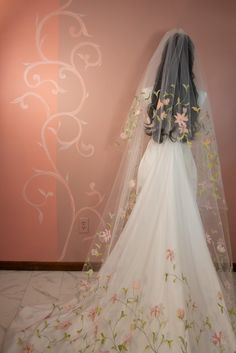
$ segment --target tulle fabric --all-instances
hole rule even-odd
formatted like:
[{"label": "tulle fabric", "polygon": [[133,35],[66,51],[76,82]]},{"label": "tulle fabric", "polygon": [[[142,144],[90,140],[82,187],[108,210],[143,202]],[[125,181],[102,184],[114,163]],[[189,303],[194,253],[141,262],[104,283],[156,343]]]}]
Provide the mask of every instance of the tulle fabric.
[{"label": "tulle fabric", "polygon": [[[148,141],[147,137],[144,133],[144,125],[149,119],[147,111],[157,93],[155,86],[164,53],[165,58],[160,84],[159,97],[156,108],[154,109],[155,121],[153,128],[152,138],[158,143],[161,137],[160,132],[162,128],[167,134],[173,126],[178,127],[174,132],[174,136],[179,142],[184,141],[191,149],[196,171],[191,182],[195,187],[197,203],[205,235],[206,242],[227,304],[227,309],[231,314],[232,323],[236,329],[236,296],[233,279],[233,263],[228,224],[227,205],[225,198],[220,162],[211,108],[206,81],[204,77],[197,48],[193,52],[194,60],[193,65],[194,81],[197,91],[195,91],[189,69],[189,63],[193,58],[189,51],[187,33],[182,29],[172,29],[165,34],[154,52],[143,74],[123,125],[121,134],[115,141],[115,145],[122,153],[122,158],[111,190],[105,204],[103,213],[91,242],[84,266],[83,271],[96,270],[102,267],[117,242],[130,215],[135,205],[138,191],[137,184],[138,168],[144,154]],[[197,129],[192,137],[193,122],[197,115]],[[149,208],[154,209],[155,205],[149,205]],[[179,98],[176,99],[175,92]]]},{"label": "tulle fabric", "polygon": [[201,352],[214,353],[222,352],[233,353],[236,349],[236,339],[224,299],[220,283],[206,243],[205,234],[196,200],[196,186],[192,185],[196,177],[195,164],[190,147],[185,144],[167,141],[160,145],[150,139],[138,169],[138,179],[139,191],[135,205],[119,239],[103,266],[97,274],[89,273],[81,282],[79,296],[66,303],[25,307],[10,326],[6,337],[3,353],[34,352],[70,353],[74,352],[91,353],[125,352],[134,353],[152,352],[197,353]]},{"label": "tulle fabric", "polygon": [[[120,166],[106,205],[102,219],[94,236],[83,270],[84,277],[81,281],[79,294],[69,302],[23,308],[7,330],[3,353],[33,352],[72,353],[105,353],[118,352],[141,353],[145,352],[166,353],[236,353],[235,325],[236,311],[232,272],[232,256],[228,230],[227,210],[211,111],[206,85],[202,80],[199,61],[195,52],[195,67],[196,83],[199,95],[197,104],[191,107],[194,112],[199,111],[200,128],[193,140],[187,138],[187,143],[166,141],[160,144],[151,139],[161,137],[156,133],[149,141],[144,134],[144,128],[156,73],[166,43],[175,34],[185,34],[182,29],[175,29],[165,34],[150,61],[137,89],[121,134],[117,143],[123,154]],[[165,67],[162,85],[162,94],[172,86],[172,78],[177,82],[179,66],[184,79],[189,80],[186,63],[188,58],[182,50],[185,36],[181,37],[173,59],[167,52],[168,63]],[[171,122],[171,116],[164,113],[172,111],[174,103],[161,96],[159,115]],[[186,92],[186,100],[178,113],[191,116],[192,110],[186,110],[191,101],[189,86],[185,81],[183,88]],[[187,127],[191,129],[191,118]],[[164,124],[166,130],[170,124]]]}]

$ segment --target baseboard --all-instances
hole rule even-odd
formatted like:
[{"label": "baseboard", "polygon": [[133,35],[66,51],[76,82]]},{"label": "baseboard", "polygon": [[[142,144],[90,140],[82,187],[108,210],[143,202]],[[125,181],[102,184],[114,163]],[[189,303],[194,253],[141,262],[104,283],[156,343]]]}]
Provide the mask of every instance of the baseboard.
[{"label": "baseboard", "polygon": [[[26,261],[0,261],[0,270],[15,270],[36,271],[81,271],[85,263],[81,262],[48,262]],[[100,265],[99,263],[93,263],[93,269],[97,270],[98,268],[99,270]],[[236,263],[233,263],[233,271],[236,272]]]},{"label": "baseboard", "polygon": [[83,267],[84,263],[82,262],[54,262],[22,261],[0,261],[0,270],[10,270],[41,271],[81,271]]}]

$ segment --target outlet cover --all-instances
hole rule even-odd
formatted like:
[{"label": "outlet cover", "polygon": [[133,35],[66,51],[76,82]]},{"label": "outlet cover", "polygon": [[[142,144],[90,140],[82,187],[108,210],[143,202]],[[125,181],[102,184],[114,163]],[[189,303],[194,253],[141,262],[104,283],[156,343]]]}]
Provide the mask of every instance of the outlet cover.
[{"label": "outlet cover", "polygon": [[82,216],[79,220],[79,232],[82,233],[88,233],[89,231],[89,218],[83,217]]}]

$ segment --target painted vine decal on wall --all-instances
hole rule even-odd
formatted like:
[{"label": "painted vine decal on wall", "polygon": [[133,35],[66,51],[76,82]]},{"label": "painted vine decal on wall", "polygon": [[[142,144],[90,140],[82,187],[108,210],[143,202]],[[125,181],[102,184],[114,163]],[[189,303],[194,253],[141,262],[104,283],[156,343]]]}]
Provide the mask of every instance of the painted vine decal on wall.
[{"label": "painted vine decal on wall", "polygon": [[[76,64],[77,55],[83,63],[85,72],[91,67],[99,67],[102,63],[102,58],[99,45],[90,40],[92,36],[89,34],[83,19],[84,15],[73,12],[69,8],[73,0],[69,0],[62,6],[56,10],[49,13],[42,18],[36,18],[36,27],[35,44],[39,58],[36,62],[24,63],[25,67],[23,77],[27,90],[24,94],[14,99],[11,103],[19,104],[22,109],[28,109],[29,104],[34,104],[35,99],[39,101],[44,108],[45,114],[45,119],[40,130],[40,140],[38,144],[45,154],[51,166],[51,170],[42,170],[37,168],[33,168],[33,174],[25,183],[23,187],[22,194],[25,201],[37,211],[38,220],[41,225],[44,220],[43,208],[49,198],[54,196],[53,191],[46,191],[40,186],[37,190],[43,200],[37,203],[32,200],[29,190],[32,181],[42,176],[55,178],[65,189],[70,202],[71,214],[71,219],[65,239],[62,251],[57,261],[61,261],[65,256],[75,223],[80,213],[89,210],[101,221],[101,215],[97,210],[104,197],[95,187],[95,182],[91,181],[88,186],[89,190],[86,194],[97,198],[97,202],[90,206],[77,209],[74,196],[69,184],[70,171],[68,170],[65,176],[60,173],[53,159],[47,144],[46,137],[46,132],[50,131],[55,137],[58,146],[58,152],[67,150],[73,146],[79,155],[85,158],[93,157],[94,151],[94,146],[90,143],[84,143],[82,139],[83,131],[83,127],[88,123],[80,117],[80,113],[89,95],[85,84],[85,80],[81,71]],[[60,86],[56,80],[51,78],[43,79],[40,74],[40,69],[51,65],[58,68],[59,79],[64,80],[68,75],[72,75],[77,81],[82,93],[81,97],[78,97],[78,103],[76,107],[70,110],[52,113],[49,102],[40,94],[35,92],[36,88],[46,85],[51,85],[51,95],[62,95],[68,91]],[[70,25],[68,31],[69,37],[78,39],[77,43],[71,50],[68,61],[65,61],[49,58],[43,50],[43,45],[49,33],[45,33],[45,25],[54,17],[68,17]],[[76,124],[77,130],[76,135],[69,139],[68,135],[66,141],[59,136],[59,132],[61,128],[61,123],[60,119],[70,119]],[[95,55],[94,61],[89,54],[84,54],[81,50],[86,48],[93,51]],[[50,125],[57,123],[57,128]],[[72,25],[76,22],[76,26]]]}]

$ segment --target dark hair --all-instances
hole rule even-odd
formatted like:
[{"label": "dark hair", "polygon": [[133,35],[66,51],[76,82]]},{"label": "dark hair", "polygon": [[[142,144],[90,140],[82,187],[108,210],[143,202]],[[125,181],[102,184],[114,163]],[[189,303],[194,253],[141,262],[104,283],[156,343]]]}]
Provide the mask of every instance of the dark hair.
[{"label": "dark hair", "polygon": [[[163,143],[164,138],[168,138],[174,142],[177,140],[176,136],[176,132],[178,128],[177,124],[174,124],[174,116],[176,113],[177,99],[182,98],[186,95],[186,91],[184,87],[185,82],[181,82],[181,54],[180,57],[180,64],[178,68],[178,72],[174,92],[174,98],[172,98],[172,104],[173,106],[171,118],[173,122],[171,128],[167,133],[165,130],[165,119],[162,120],[161,131],[160,131],[160,124],[154,121],[156,109],[162,82],[163,70],[166,58],[167,50],[171,57],[176,49],[177,43],[180,37],[184,38],[182,52],[185,52],[188,58],[188,73],[190,86],[189,97],[190,100],[189,107],[198,107],[198,93],[194,81],[195,76],[193,72],[194,54],[193,55],[194,47],[193,42],[187,34],[176,33],[168,39],[163,49],[161,61],[159,67],[158,67],[155,81],[151,96],[151,101],[148,106],[147,112],[150,122],[144,124],[144,129],[146,134],[153,137],[156,142]],[[191,120],[188,124],[188,134],[179,141],[184,142],[194,139],[195,132],[198,130],[198,109],[191,110]],[[172,49],[168,48],[170,38],[173,42],[175,44],[171,46]],[[153,131],[153,121],[156,125]]]}]

